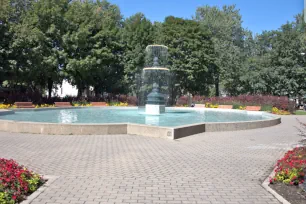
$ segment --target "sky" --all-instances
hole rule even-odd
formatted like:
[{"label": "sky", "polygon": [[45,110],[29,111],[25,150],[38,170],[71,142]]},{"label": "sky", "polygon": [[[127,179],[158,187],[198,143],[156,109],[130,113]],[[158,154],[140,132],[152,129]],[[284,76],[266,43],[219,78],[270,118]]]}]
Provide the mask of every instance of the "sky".
[{"label": "sky", "polygon": [[196,14],[195,13],[197,7],[206,5],[222,7],[224,5],[229,5],[236,4],[236,7],[239,9],[242,16],[243,23],[243,27],[247,28],[253,32],[253,34],[260,33],[264,30],[274,30],[280,28],[280,26],[288,21],[293,21],[296,14],[301,13],[304,7],[304,0],[109,0],[110,2],[119,6],[122,13],[125,18],[130,16],[138,12],[144,13],[146,17],[153,21],[163,21],[165,17],[171,15],[176,17],[189,18],[189,19]]}]

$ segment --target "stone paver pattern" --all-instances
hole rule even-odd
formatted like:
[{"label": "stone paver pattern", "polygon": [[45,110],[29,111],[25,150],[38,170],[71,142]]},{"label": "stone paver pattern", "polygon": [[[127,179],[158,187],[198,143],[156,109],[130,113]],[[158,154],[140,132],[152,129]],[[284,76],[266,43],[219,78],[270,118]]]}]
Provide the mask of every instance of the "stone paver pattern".
[{"label": "stone paver pattern", "polygon": [[278,200],[265,190],[261,185],[263,181],[271,172],[275,163],[286,150],[296,145],[301,138],[295,126],[298,126],[296,118],[306,123],[306,116],[283,116],[282,124],[272,127],[245,131],[204,133],[176,140],[171,140],[130,135],[90,135],[86,136],[66,135],[68,136],[23,134],[0,132],[0,157],[13,159],[39,173],[45,175],[59,176],[47,189],[34,200],[32,204],[62,203],[87,204],[141,203],[196,204],[278,204]]}]

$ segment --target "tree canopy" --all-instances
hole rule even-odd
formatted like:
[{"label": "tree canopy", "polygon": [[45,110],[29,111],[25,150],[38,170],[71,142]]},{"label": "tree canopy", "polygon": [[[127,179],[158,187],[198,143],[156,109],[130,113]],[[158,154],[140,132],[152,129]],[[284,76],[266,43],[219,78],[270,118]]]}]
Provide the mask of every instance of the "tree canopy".
[{"label": "tree canopy", "polygon": [[97,96],[105,92],[112,93],[121,93],[138,94],[137,86],[138,80],[145,63],[145,49],[147,45],[159,43],[169,47],[169,60],[168,64],[174,79],[172,87],[176,95],[188,93],[210,96],[216,95],[261,94],[300,96],[306,93],[306,56],[300,53],[306,53],[305,23],[303,19],[303,13],[297,15],[294,22],[287,22],[277,30],[266,31],[255,35],[250,31],[242,26],[242,17],[239,10],[233,5],[220,7],[203,6],[196,9],[194,19],[185,19],[169,16],[162,22],[152,22],[141,13],[137,13],[127,18],[122,17],[119,7],[105,0],[99,1],[43,0],[2,0],[0,7],[0,87],[21,87],[42,92],[49,89],[49,96],[53,88],[62,83],[64,79],[77,86],[80,96],[85,88],[93,87]]},{"label": "tree canopy", "polygon": [[189,92],[193,94],[207,94],[209,85],[213,82],[213,76],[216,72],[214,47],[212,42],[211,35],[207,29],[202,28],[198,22],[191,20],[185,20],[171,16],[166,18],[161,30],[162,34],[161,41],[169,47],[169,67],[172,72],[175,73],[175,79],[180,82],[180,87],[182,91]]}]

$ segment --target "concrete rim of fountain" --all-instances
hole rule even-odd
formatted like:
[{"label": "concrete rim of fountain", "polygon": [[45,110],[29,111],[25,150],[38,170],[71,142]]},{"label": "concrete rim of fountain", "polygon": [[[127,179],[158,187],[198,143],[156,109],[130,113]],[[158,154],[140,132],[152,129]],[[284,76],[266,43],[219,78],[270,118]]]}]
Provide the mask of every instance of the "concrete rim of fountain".
[{"label": "concrete rim of fountain", "polygon": [[[72,124],[50,123],[20,121],[8,120],[0,120],[0,131],[22,133],[24,133],[54,135],[114,135],[121,134],[136,135],[172,139],[176,139],[200,133],[209,132],[233,131],[254,129],[268,127],[280,124],[281,122],[281,117],[272,115],[274,116],[268,119],[252,121],[234,122],[208,122],[172,127],[164,127],[130,123],[116,123],[102,124],[92,123],[88,124],[76,123]],[[5,111],[0,111],[0,115],[10,114],[14,114],[14,111],[7,110]],[[251,114],[264,114],[273,115],[265,112],[259,112],[245,111]],[[174,108],[178,110],[185,110],[190,108]],[[200,108],[193,108],[193,110],[203,110]],[[58,108],[45,108],[49,110]],[[224,110],[214,110],[215,111],[226,111]],[[35,111],[40,111],[37,109],[32,109]],[[70,109],[68,108],[60,108],[63,109]],[[233,111],[240,111],[238,110],[230,110]]]}]

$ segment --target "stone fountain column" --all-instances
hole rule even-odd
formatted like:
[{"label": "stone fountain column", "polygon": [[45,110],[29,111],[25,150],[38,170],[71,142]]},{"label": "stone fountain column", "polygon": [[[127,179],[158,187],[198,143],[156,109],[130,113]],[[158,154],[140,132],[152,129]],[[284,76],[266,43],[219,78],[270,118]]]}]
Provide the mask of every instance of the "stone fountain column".
[{"label": "stone fountain column", "polygon": [[169,98],[169,89],[170,75],[170,71],[167,67],[168,58],[168,48],[163,45],[149,45],[146,49],[145,66],[143,69],[140,83],[139,94],[139,101],[138,105],[140,110],[144,110],[141,108],[145,107],[145,113],[148,115],[159,115],[165,112],[165,107],[167,103],[167,99]]},{"label": "stone fountain column", "polygon": [[146,106],[146,114],[153,115],[158,115],[165,112],[165,102],[164,95],[159,92],[159,88],[157,84],[155,82],[153,85],[153,89],[151,93],[149,94],[148,94]]}]

